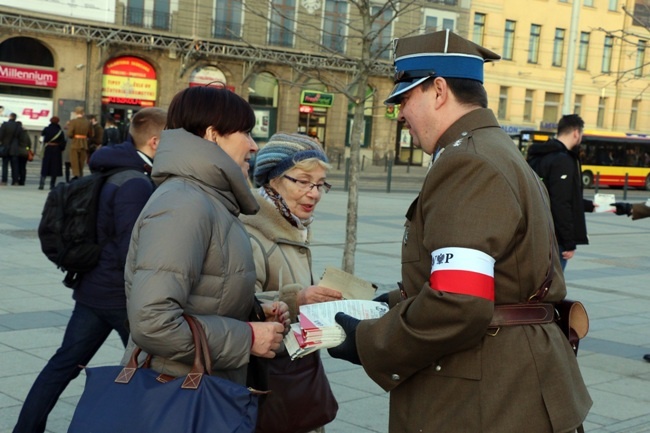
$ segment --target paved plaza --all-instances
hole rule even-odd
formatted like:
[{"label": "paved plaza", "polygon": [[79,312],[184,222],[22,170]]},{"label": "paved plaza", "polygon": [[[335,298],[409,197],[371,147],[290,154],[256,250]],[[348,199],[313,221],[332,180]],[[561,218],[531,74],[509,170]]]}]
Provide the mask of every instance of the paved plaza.
[{"label": "paved plaza", "polygon": [[[590,315],[591,325],[589,336],[580,345],[579,363],[594,403],[585,425],[587,433],[625,432],[630,433],[650,432],[650,365],[641,358],[650,349],[650,219],[637,221],[611,214],[587,214],[587,222],[591,245],[579,247],[577,254],[569,262],[566,273],[569,297],[583,301]],[[0,433],[10,432],[29,388],[45,363],[58,347],[73,304],[70,291],[61,284],[63,274],[41,253],[36,230],[47,191],[38,191],[35,174],[38,165],[29,163],[28,185],[21,187],[0,186]],[[384,291],[393,287],[400,278],[400,246],[406,209],[416,194],[424,168],[395,168],[393,191],[386,193],[385,172],[382,168],[362,173],[360,200],[355,274],[374,282]],[[362,368],[330,357],[324,351],[323,360],[340,407],[337,419],[327,427],[327,433],[387,433],[389,395],[367,378]],[[344,243],[347,199],[342,174],[335,169],[331,177],[334,187],[319,205],[314,226],[314,274],[317,279],[327,265],[340,266]],[[47,433],[65,433],[84,384],[83,373],[64,393],[49,418]],[[123,348],[115,332],[91,362],[93,366],[115,364],[122,358]],[[645,200],[648,191],[634,191],[628,198],[633,201]],[[607,191],[622,199],[623,190]]]}]

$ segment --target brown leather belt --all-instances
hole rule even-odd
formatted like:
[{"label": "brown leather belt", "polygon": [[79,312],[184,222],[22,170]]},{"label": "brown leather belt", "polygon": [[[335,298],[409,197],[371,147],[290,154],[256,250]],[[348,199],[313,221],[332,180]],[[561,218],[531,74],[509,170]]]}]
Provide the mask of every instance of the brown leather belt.
[{"label": "brown leather belt", "polygon": [[493,317],[491,322],[488,328],[497,328],[503,326],[528,325],[533,324],[544,324],[553,322],[555,317],[555,308],[553,304],[547,303],[529,303],[525,304],[509,304],[495,305]]},{"label": "brown leather belt", "polygon": [[88,137],[85,135],[74,135],[73,138],[76,139],[81,139],[83,138],[84,139]]}]

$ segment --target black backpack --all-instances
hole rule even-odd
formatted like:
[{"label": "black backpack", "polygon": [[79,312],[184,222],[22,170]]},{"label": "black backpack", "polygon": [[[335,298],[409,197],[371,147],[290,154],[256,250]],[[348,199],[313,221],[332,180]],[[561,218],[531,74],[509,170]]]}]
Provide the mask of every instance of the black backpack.
[{"label": "black backpack", "polygon": [[103,245],[97,243],[97,214],[99,203],[99,197],[103,186],[110,176],[125,170],[132,170],[139,174],[135,169],[123,167],[101,172],[97,172],[79,178],[69,183],[60,183],[49,193],[44,206],[38,229],[38,233],[43,253],[63,271],[67,273],[63,281],[64,285],[73,289],[78,283],[81,275],[90,271],[97,265]]}]

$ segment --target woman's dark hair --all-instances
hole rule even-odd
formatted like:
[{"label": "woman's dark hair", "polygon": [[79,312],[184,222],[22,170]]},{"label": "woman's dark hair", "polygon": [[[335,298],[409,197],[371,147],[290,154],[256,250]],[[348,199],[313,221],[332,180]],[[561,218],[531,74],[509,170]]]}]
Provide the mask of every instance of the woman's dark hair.
[{"label": "woman's dark hair", "polygon": [[[482,108],[487,108],[488,102],[487,93],[482,83],[476,80],[461,78],[445,78],[449,88],[455,96],[460,104],[474,106],[479,106]],[[422,83],[423,89],[421,90],[425,91],[432,87],[434,80],[430,79]]]},{"label": "woman's dark hair", "polygon": [[203,138],[208,127],[212,126],[219,134],[223,136],[237,132],[250,132],[255,124],[255,115],[249,104],[241,97],[228,89],[212,87],[195,86],[184,89],[175,95],[168,109],[166,129],[175,129],[182,128],[191,133]]}]

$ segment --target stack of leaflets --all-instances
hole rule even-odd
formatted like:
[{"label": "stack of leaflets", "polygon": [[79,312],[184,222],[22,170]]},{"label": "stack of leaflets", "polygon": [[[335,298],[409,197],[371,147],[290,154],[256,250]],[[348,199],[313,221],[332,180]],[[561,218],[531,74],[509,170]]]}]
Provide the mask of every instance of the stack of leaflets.
[{"label": "stack of leaflets", "polygon": [[304,305],[300,307],[300,312],[298,316],[298,322],[291,325],[291,330],[284,339],[285,345],[292,360],[306,355],[320,349],[338,346],[345,340],[346,335],[342,327],[335,322],[335,313],[342,312],[360,320],[380,318],[388,311],[388,306],[384,303],[367,300],[342,300],[315,304]]}]

